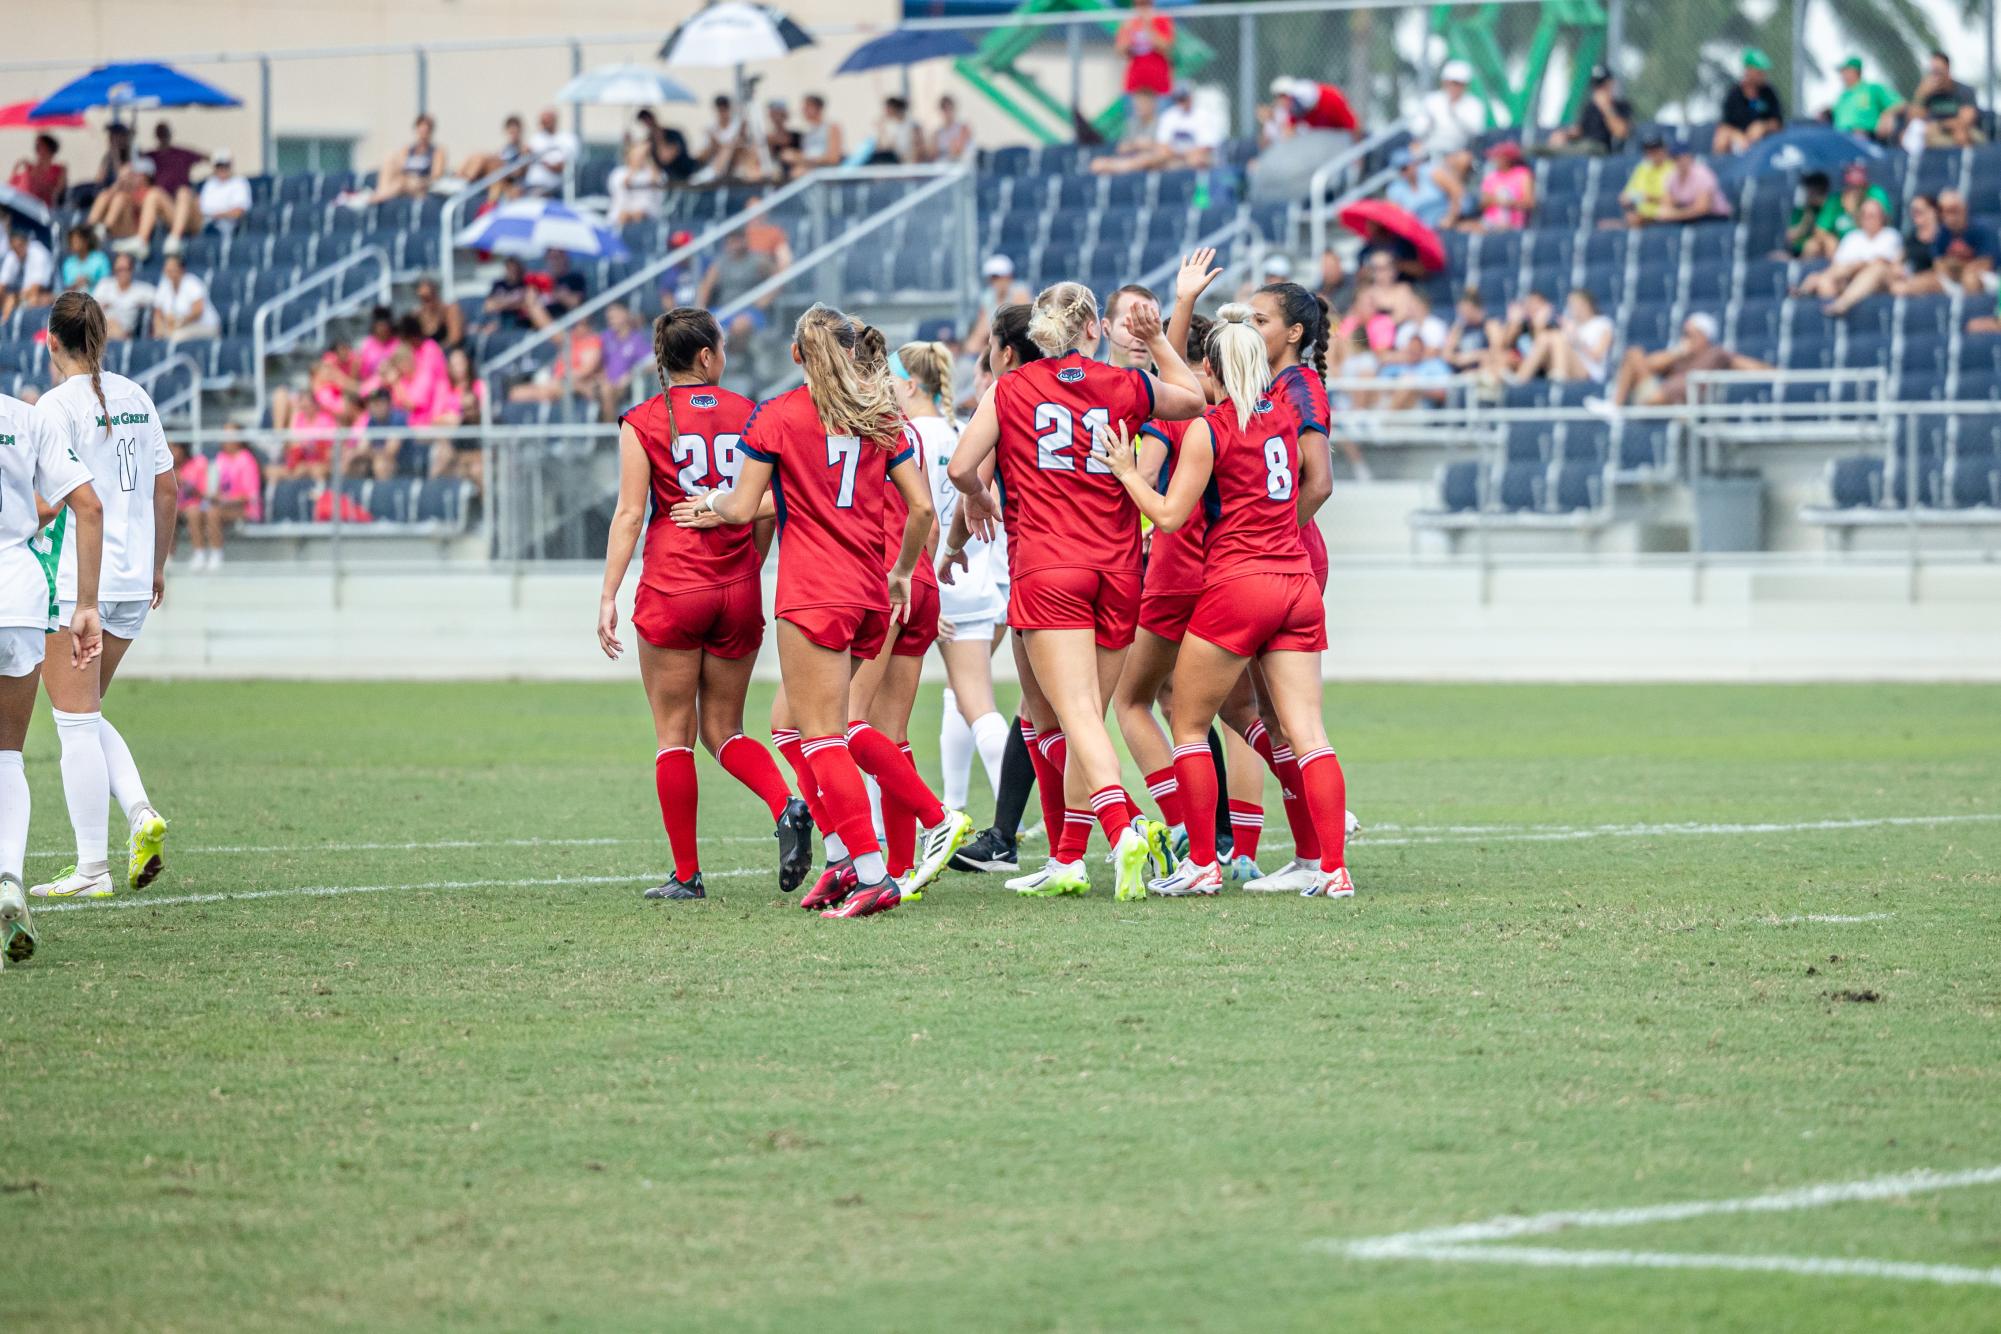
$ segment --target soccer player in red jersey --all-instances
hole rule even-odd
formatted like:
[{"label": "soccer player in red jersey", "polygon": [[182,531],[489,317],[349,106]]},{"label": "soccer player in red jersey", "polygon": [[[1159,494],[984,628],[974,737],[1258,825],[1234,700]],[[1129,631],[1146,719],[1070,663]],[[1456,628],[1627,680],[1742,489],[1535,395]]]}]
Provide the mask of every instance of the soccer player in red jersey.
[{"label": "soccer player in red jersey", "polygon": [[764,628],[760,576],[762,560],[749,527],[693,529],[669,522],[672,506],[733,482],[739,469],[741,434],[754,406],[748,399],[718,386],[726,361],[722,332],[709,311],[683,307],[663,313],[655,323],[655,360],[666,389],[621,417],[619,497],[611,524],[598,623],[599,644],[610,659],[621,656],[616,597],[644,531],[641,579],[633,610],[642,680],[656,725],[656,789],[674,860],[673,875],[645,897],[681,901],[704,898],[696,836],[699,791],[693,747],[696,736],[724,768],[767,803],[780,847],[779,884],[790,893],[812,865],[808,806],[790,792],[766,748],[742,733],[743,704]]},{"label": "soccer player in red jersey", "polygon": [[1009,624],[1025,637],[1028,663],[1053,716],[1051,729],[1036,719],[1046,760],[1062,749],[1066,814],[1062,830],[1052,830],[1052,861],[1042,872],[1010,882],[1019,892],[1038,895],[1088,892],[1081,854],[1093,814],[1114,846],[1119,900],[1144,897],[1149,861],[1169,862],[1164,828],[1140,816],[1120,783],[1119,761],[1105,724],[1106,704],[1136,630],[1140,587],[1140,516],[1115,477],[1091,455],[1095,429],[1117,425],[1130,436],[1150,417],[1173,421],[1195,417],[1204,406],[1200,385],[1161,329],[1157,306],[1135,301],[1127,317],[1128,332],[1148,345],[1160,374],[1112,367],[1090,359],[1103,331],[1091,290],[1067,281],[1044,290],[1033,305],[1028,334],[1045,356],[1002,376],[982,400],[961,438],[949,471],[973,518],[996,517],[981,471],[989,454],[995,457],[1008,529],[1011,576]]},{"label": "soccer player in red jersey", "polygon": [[1267,397],[1272,381],[1268,357],[1248,307],[1232,303],[1219,311],[1208,358],[1221,380],[1227,399],[1187,429],[1167,495],[1161,495],[1140,472],[1129,435],[1098,428],[1096,456],[1117,475],[1137,505],[1158,528],[1171,532],[1183,526],[1199,502],[1208,506],[1203,587],[1178,654],[1173,680],[1175,763],[1187,804],[1191,849],[1183,866],[1151,887],[1164,895],[1215,894],[1223,881],[1215,850],[1214,771],[1206,740],[1207,729],[1252,658],[1262,666],[1272,704],[1288,734],[1307,748],[1300,761],[1305,795],[1320,838],[1320,879],[1303,891],[1309,896],[1349,897],[1354,889],[1344,861],[1345,782],[1322,723],[1319,655],[1327,645],[1324,608],[1297,520],[1300,455],[1296,414]]},{"label": "soccer player in red jersey", "polygon": [[[777,639],[787,706],[802,735],[801,752],[833,832],[828,836],[830,861],[852,861],[852,883],[831,866],[825,917],[861,917],[894,908],[901,899],[875,837],[866,789],[848,739],[850,681],[857,666],[876,656],[888,635],[892,612],[900,616],[909,603],[911,578],[935,519],[928,489],[903,439],[901,416],[889,387],[880,334],[828,306],[815,304],[795,324],[792,353],[807,383],[760,406],[745,425],[737,484],[674,506],[674,522],[697,526],[704,511],[733,526],[752,523],[768,489],[776,502],[780,548],[776,601]],[[970,827],[963,814],[949,813],[924,836],[918,883],[934,879]],[[909,508],[897,559],[885,578],[882,557],[886,495],[893,487]]]}]

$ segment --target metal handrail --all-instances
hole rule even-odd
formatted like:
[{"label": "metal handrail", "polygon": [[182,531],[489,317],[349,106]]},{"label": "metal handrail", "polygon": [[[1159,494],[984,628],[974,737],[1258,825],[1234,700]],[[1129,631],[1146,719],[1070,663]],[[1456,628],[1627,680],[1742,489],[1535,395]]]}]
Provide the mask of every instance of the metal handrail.
[{"label": "metal handrail", "polygon": [[1400,118],[1350,145],[1321,166],[1309,180],[1307,206],[1311,255],[1316,258],[1325,253],[1327,246],[1327,217],[1334,206],[1323,208],[1322,201],[1334,176],[1386,145],[1396,136],[1408,132],[1410,122],[1405,118]]},{"label": "metal handrail", "polygon": [[[1264,239],[1247,217],[1240,214],[1189,246],[1190,251],[1208,248],[1221,252],[1224,246],[1247,231],[1252,238],[1251,259],[1253,273],[1260,272],[1265,248]],[[1172,291],[1173,283],[1182,262],[1182,256],[1174,256],[1139,278],[1138,285],[1157,291]],[[1228,272],[1218,281],[1227,281]],[[1171,302],[1166,308],[1171,314]]]},{"label": "metal handrail", "polygon": [[[457,222],[463,206],[468,200],[489,190],[496,184],[518,174],[526,173],[534,159],[525,157],[511,166],[504,166],[482,178],[464,186],[445,201],[440,213],[440,267],[441,299],[448,304],[457,301],[455,236],[458,230]],[[573,180],[574,158],[566,169],[566,191]]]},{"label": "metal handrail", "polygon": [[[261,416],[268,402],[267,356],[290,349],[310,329],[324,329],[328,322],[371,301],[384,306],[390,303],[393,266],[387,251],[382,246],[366,246],[300,280],[291,287],[262,303],[254,313],[252,331],[256,412]],[[276,313],[288,303],[339,278],[344,273],[371,261],[379,265],[380,275],[372,290],[368,288],[320,306],[313,316],[292,329],[270,334],[267,327]]]},{"label": "metal handrail", "polygon": [[[156,410],[163,422],[171,414],[183,406],[188,406],[190,421],[189,429],[198,442],[202,433],[202,399],[205,377],[200,363],[187,353],[175,353],[142,369],[129,377],[153,398]],[[175,366],[186,366],[191,376],[189,389],[163,401],[153,394],[153,385]]]}]

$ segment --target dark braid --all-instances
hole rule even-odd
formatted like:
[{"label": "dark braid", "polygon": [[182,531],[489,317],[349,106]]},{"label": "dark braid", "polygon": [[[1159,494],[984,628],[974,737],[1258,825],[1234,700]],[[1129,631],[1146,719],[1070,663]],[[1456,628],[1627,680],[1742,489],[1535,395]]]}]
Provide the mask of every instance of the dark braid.
[{"label": "dark braid", "polygon": [[83,363],[91,377],[92,389],[100,404],[106,435],[110,434],[109,410],[101,379],[103,358],[107,339],[106,321],[102,309],[92,296],[80,291],[69,291],[59,295],[51,307],[48,329],[50,338],[69,356]]},{"label": "dark braid", "polygon": [[1314,297],[1318,309],[1319,323],[1314,339],[1314,350],[1311,364],[1320,378],[1324,381],[1328,375],[1327,358],[1334,322],[1330,303],[1324,295],[1315,292]]}]

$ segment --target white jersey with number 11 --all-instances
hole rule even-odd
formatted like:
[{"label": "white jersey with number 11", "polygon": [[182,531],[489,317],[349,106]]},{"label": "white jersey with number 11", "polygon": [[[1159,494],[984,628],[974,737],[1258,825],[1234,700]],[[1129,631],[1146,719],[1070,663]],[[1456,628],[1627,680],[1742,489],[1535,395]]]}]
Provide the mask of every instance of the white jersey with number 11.
[{"label": "white jersey with number 11", "polygon": [[[155,405],[143,388],[121,374],[103,373],[100,380],[107,405],[101,408],[88,374],[74,374],[43,396],[35,406],[36,416],[84,463],[104,510],[103,560],[99,594],[101,603],[152,598],[155,534],[154,493],[156,476],[173,470],[173,462]],[[65,542],[58,571],[58,598],[75,601],[77,576],[74,544]]]}]

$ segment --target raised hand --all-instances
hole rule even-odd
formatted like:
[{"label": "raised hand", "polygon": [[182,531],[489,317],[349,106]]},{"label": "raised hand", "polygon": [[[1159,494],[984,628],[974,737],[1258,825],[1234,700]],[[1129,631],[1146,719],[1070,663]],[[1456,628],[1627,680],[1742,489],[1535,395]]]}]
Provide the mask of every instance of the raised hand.
[{"label": "raised hand", "polygon": [[1130,336],[1140,345],[1148,345],[1161,336],[1163,328],[1158,307],[1154,303],[1143,301],[1131,302],[1124,324]]},{"label": "raised hand", "polygon": [[1192,302],[1199,298],[1222,273],[1222,269],[1214,264],[1216,252],[1213,247],[1198,248],[1185,257],[1177,273],[1175,284],[1176,303]]}]

